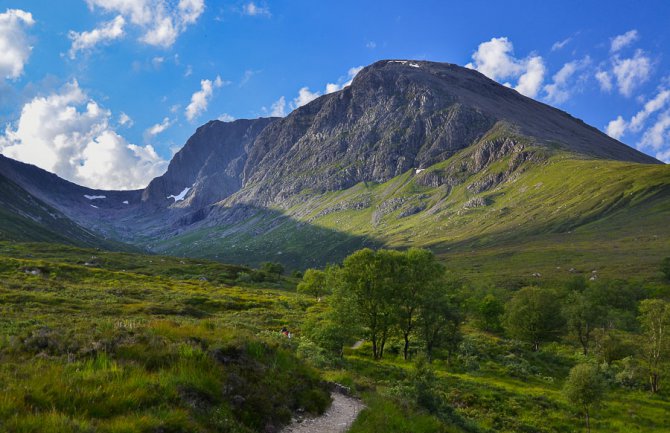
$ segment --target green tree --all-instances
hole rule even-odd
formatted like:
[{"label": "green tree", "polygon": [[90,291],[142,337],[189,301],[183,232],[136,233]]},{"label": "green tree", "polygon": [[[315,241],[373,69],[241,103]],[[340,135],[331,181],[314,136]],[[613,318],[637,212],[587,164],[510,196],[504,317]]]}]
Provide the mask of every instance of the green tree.
[{"label": "green tree", "polygon": [[667,280],[670,280],[670,257],[667,257],[661,261],[661,271],[664,275]]},{"label": "green tree", "polygon": [[588,355],[590,344],[593,338],[593,331],[603,320],[605,312],[602,307],[594,302],[589,295],[589,290],[583,292],[575,291],[568,296],[563,307],[563,314],[566,320],[568,329],[577,339],[582,347],[583,354]]},{"label": "green tree", "polygon": [[426,304],[426,294],[434,292],[430,289],[440,282],[444,275],[444,267],[436,259],[433,253],[425,249],[411,248],[405,254],[406,258],[402,272],[402,278],[396,294],[398,309],[398,326],[404,340],[403,354],[406,361],[408,359],[410,340],[410,335],[414,332],[422,304]]},{"label": "green tree", "polygon": [[579,364],[572,368],[564,385],[563,392],[568,401],[577,407],[584,416],[587,430],[590,433],[590,416],[592,408],[596,406],[602,401],[605,391],[605,387],[597,366],[589,364]]},{"label": "green tree", "polygon": [[298,292],[313,296],[317,299],[330,292],[327,272],[315,269],[307,269],[304,274],[302,281],[298,284],[297,289]]},{"label": "green tree", "polygon": [[263,262],[260,267],[261,271],[265,272],[269,274],[275,275],[276,277],[280,277],[284,272],[284,267],[280,263],[272,262]]},{"label": "green tree", "polygon": [[644,359],[648,372],[651,392],[655,393],[659,392],[661,375],[663,367],[667,360],[670,347],[669,339],[666,333],[670,332],[670,303],[660,299],[649,299],[641,301],[639,309],[640,313],[639,319],[645,336],[642,344]]},{"label": "green tree", "polygon": [[505,322],[508,333],[513,337],[531,344],[535,351],[539,350],[540,343],[553,340],[559,335],[563,325],[563,318],[557,308],[558,300],[552,292],[534,287],[527,287],[519,290],[505,306],[506,313]]},{"label": "green tree", "polygon": [[476,313],[478,317],[481,329],[488,331],[499,331],[501,328],[501,319],[504,313],[504,305],[494,294],[488,294],[478,303]]},{"label": "green tree", "polygon": [[462,318],[456,297],[456,283],[446,283],[440,284],[435,284],[428,287],[421,298],[420,313],[417,323],[420,336],[424,344],[424,348],[428,362],[432,361],[435,349],[446,347],[448,351],[448,361],[460,341],[460,323]]},{"label": "green tree", "polygon": [[397,323],[398,308],[395,304],[397,290],[403,279],[402,272],[404,268],[405,255],[399,252],[390,250],[381,250],[375,251],[367,248],[355,252],[345,259],[340,272],[342,297],[353,302],[360,318],[360,322],[366,330],[367,336],[372,344],[373,359],[382,359],[386,342],[392,327]]}]

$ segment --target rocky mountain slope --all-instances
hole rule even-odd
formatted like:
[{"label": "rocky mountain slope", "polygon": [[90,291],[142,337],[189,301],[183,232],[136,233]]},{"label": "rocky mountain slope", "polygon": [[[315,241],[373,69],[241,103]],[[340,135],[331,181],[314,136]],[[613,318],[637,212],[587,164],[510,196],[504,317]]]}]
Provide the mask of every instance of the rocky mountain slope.
[{"label": "rocky mountain slope", "polygon": [[[167,172],[139,191],[97,191],[71,184],[37,168],[0,157],[0,171],[32,194],[92,231],[155,251],[248,263],[277,259],[295,268],[335,261],[359,246],[428,246],[445,254],[490,246],[546,240],[551,233],[571,232],[585,226],[596,227],[588,233],[607,233],[607,221],[618,218],[642,230],[666,230],[657,223],[670,213],[663,205],[670,196],[670,171],[656,160],[617,141],[564,112],[525,97],[475,71],[450,64],[419,61],[391,60],[378,62],[362,70],[348,88],[318,98],[281,119],[273,118],[228,122],[212,121],[199,128],[172,160]],[[655,248],[669,246],[662,235]],[[656,209],[644,214],[643,207]]]}]

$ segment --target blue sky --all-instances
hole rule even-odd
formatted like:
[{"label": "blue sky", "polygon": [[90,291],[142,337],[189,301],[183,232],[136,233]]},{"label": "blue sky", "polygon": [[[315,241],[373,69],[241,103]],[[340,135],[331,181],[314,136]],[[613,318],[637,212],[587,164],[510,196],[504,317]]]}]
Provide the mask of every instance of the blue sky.
[{"label": "blue sky", "polygon": [[360,67],[385,58],[433,60],[468,65],[525,94],[565,110],[630,145],[670,162],[670,1],[467,1],[340,1],[88,0],[0,0],[0,59],[0,153],[38,165],[77,183],[103,188],[138,188],[163,171],[172,155],[200,125],[209,120],[282,115],[319,95],[345,86]]}]

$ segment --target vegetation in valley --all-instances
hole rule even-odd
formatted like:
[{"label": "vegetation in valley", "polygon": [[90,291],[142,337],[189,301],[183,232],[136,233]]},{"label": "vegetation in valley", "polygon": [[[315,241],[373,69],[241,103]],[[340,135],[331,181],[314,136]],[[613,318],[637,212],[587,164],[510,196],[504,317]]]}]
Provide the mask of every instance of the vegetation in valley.
[{"label": "vegetation in valley", "polygon": [[[0,243],[0,430],[11,432],[275,432],[298,413],[320,414],[329,404],[327,381],[348,387],[367,404],[351,432],[574,432],[588,427],[594,432],[662,432],[670,422],[670,339],[666,338],[670,322],[670,284],[661,271],[663,259],[657,259],[658,275],[645,281],[592,279],[577,275],[560,282],[537,281],[534,286],[513,288],[483,284],[459,274],[426,250],[359,250],[338,264],[289,276],[274,262],[255,269],[200,260],[108,252],[47,244]],[[290,340],[278,331],[284,326],[293,333]],[[538,319],[545,327],[530,333]]]}]

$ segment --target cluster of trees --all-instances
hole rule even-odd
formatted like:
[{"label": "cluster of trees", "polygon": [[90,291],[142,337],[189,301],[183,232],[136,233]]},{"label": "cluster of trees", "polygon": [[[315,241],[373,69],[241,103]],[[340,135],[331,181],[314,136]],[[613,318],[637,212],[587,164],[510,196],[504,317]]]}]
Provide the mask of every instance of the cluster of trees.
[{"label": "cluster of trees", "polygon": [[[539,350],[542,343],[564,339],[577,342],[585,358],[595,354],[596,359],[607,364],[627,356],[633,356],[641,362],[648,377],[649,389],[656,394],[660,388],[660,378],[670,359],[670,303],[662,299],[646,298],[646,294],[638,286],[619,281],[587,284],[583,279],[577,279],[560,290],[543,289],[536,287],[526,287],[516,291],[506,303],[491,294],[482,297],[475,309],[479,326],[484,330],[505,332],[508,336],[529,343],[534,350]],[[635,337],[626,339],[626,335]]]},{"label": "cluster of trees", "polygon": [[312,338],[324,346],[340,354],[345,344],[359,338],[365,338],[371,342],[373,359],[382,359],[390,336],[400,336],[403,341],[403,355],[405,359],[410,358],[410,344],[416,339],[421,342],[426,355],[430,359],[436,349],[444,346],[449,354],[456,348],[459,338],[459,325],[463,317],[456,298],[456,286],[445,279],[445,269],[429,250],[412,248],[404,252],[383,249],[376,251],[366,249],[360,250],[347,257],[341,266],[330,266],[323,271],[311,269],[306,271],[298,290],[319,299],[328,293],[327,306],[319,317],[308,328]]}]

